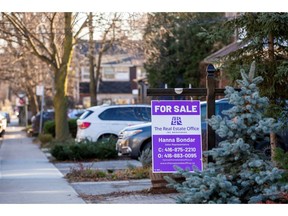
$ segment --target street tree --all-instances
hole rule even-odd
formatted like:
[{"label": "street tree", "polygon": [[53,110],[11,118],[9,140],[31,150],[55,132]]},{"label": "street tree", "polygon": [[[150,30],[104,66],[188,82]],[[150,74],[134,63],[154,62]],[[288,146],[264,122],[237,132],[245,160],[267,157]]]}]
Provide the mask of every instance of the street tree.
[{"label": "street tree", "polygon": [[224,13],[150,13],[148,16],[148,20],[146,30],[144,35],[146,62],[145,67],[147,71],[149,83],[151,87],[162,87],[165,83],[172,87],[188,87],[189,83],[194,87],[199,87],[200,79],[200,73],[199,64],[205,57],[217,49],[219,49],[224,45],[229,42],[229,37],[226,35],[219,40],[217,44],[213,42],[210,42],[197,35],[205,28],[210,30],[219,28],[221,22],[225,21]]},{"label": "street tree", "polygon": [[[81,31],[86,25],[86,19],[84,19],[81,24],[77,19],[77,14],[68,12],[64,13],[1,13],[4,21],[4,25],[9,25],[9,32],[5,32],[16,39],[14,42],[18,44],[18,46],[24,46],[32,54],[47,65],[53,72],[53,80],[55,88],[55,93],[53,102],[55,111],[56,135],[56,139],[60,140],[64,140],[69,137],[69,133],[67,117],[67,78],[74,44]],[[21,40],[21,44],[17,42]]]},{"label": "street tree", "polygon": [[[91,106],[97,106],[97,91],[99,83],[101,72],[100,74],[102,60],[105,54],[114,47],[116,49],[120,48],[124,50],[129,50],[133,56],[134,46],[141,46],[138,42],[131,43],[132,35],[135,36],[135,32],[139,31],[140,26],[133,21],[141,18],[141,14],[137,13],[120,13],[116,12],[110,13],[94,13],[90,12],[87,16],[88,18],[89,40],[89,49],[88,53],[89,65],[89,70],[90,78],[89,89],[91,101]],[[93,38],[97,38],[96,40]]]},{"label": "street tree", "polygon": [[2,40],[1,46],[1,50],[0,65],[1,63],[0,74],[1,74],[0,79],[3,82],[9,83],[9,91],[18,97],[20,93],[25,93],[28,100],[29,108],[32,114],[35,115],[39,110],[39,106],[36,94],[36,86],[42,81],[42,77],[46,77],[45,73],[47,72],[45,64],[40,61],[34,56],[23,46],[20,46],[16,43],[21,43],[21,41],[14,42],[15,38],[5,32],[9,32],[9,27],[0,21],[1,28],[0,37]]},{"label": "street tree", "polygon": [[[224,33],[228,29],[233,30],[237,30],[237,39],[242,43],[242,47],[221,59],[223,63],[222,67],[224,71],[230,78],[232,80],[238,79],[240,75],[237,71],[241,68],[247,69],[252,61],[256,61],[256,73],[264,79],[260,86],[259,85],[261,95],[269,97],[270,103],[267,115],[276,118],[282,115],[284,120],[288,118],[286,101],[288,97],[288,92],[280,89],[286,89],[288,82],[287,76],[288,72],[287,66],[288,64],[288,37],[287,33],[288,23],[288,13],[267,13],[259,12],[257,13],[244,13],[224,23],[221,29]],[[271,133],[270,137],[272,157],[273,157],[277,142],[277,138],[275,133]],[[214,36],[218,35],[220,32],[214,32]]]}]

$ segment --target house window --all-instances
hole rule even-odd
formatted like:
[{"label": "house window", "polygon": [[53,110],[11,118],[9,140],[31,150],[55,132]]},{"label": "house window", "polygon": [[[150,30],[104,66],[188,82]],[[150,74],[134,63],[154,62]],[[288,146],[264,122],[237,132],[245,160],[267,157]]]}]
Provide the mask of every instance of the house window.
[{"label": "house window", "polygon": [[90,77],[89,68],[85,67],[81,67],[81,81],[84,82],[89,82],[90,81]]},{"label": "house window", "polygon": [[114,68],[110,67],[112,68],[103,68],[103,80],[114,80],[115,78]]},{"label": "house window", "polygon": [[102,71],[103,71],[103,80],[110,80],[115,81],[113,80],[122,81],[129,81],[129,67],[104,67]]}]

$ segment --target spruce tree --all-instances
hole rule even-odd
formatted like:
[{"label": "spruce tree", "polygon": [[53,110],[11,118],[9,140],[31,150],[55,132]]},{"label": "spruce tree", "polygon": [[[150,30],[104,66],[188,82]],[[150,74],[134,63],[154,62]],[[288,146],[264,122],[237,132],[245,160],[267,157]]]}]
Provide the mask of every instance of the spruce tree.
[{"label": "spruce tree", "polygon": [[177,183],[167,176],[166,179],[169,183],[168,186],[176,189],[181,195],[175,200],[179,203],[255,203],[264,202],[267,200],[278,200],[282,192],[288,192],[288,187],[287,182],[283,181],[285,171],[277,168],[268,160],[263,159],[260,153],[255,150],[255,143],[260,139],[264,139],[271,131],[275,131],[282,125],[272,118],[266,118],[264,115],[265,109],[268,105],[269,101],[266,97],[260,97],[257,85],[263,81],[263,77],[258,77],[254,78],[255,67],[254,62],[251,66],[249,76],[243,71],[241,71],[242,80],[236,80],[240,87],[240,92],[228,86],[225,91],[226,97],[231,104],[235,106],[230,109],[221,113],[225,115],[224,119],[220,116],[213,116],[207,122],[224,141],[220,142],[218,147],[203,153],[207,156],[212,156],[213,161],[206,165],[202,173],[195,168],[193,173],[175,166],[179,173],[187,179],[183,183]]}]

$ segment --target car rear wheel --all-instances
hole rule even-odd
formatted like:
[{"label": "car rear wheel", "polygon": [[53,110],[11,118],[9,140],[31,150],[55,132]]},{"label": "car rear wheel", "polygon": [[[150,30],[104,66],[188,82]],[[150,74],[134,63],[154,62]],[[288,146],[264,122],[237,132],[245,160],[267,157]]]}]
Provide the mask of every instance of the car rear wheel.
[{"label": "car rear wheel", "polygon": [[115,141],[116,142],[118,138],[119,137],[113,134],[104,134],[100,136],[98,140],[98,141],[103,142]]}]

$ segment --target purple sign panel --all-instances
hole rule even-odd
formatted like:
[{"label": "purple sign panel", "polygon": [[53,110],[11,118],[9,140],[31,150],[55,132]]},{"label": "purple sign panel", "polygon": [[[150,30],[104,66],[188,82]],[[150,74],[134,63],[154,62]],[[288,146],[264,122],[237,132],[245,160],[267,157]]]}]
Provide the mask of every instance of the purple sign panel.
[{"label": "purple sign panel", "polygon": [[186,101],[181,100],[177,101],[152,101],[152,115],[200,115],[200,101]]},{"label": "purple sign panel", "polygon": [[176,166],[193,171],[194,167],[197,167],[198,171],[203,169],[202,160],[201,126],[200,105],[200,101],[182,101],[151,101],[152,115],[152,166],[153,172],[176,172],[175,167]]}]

